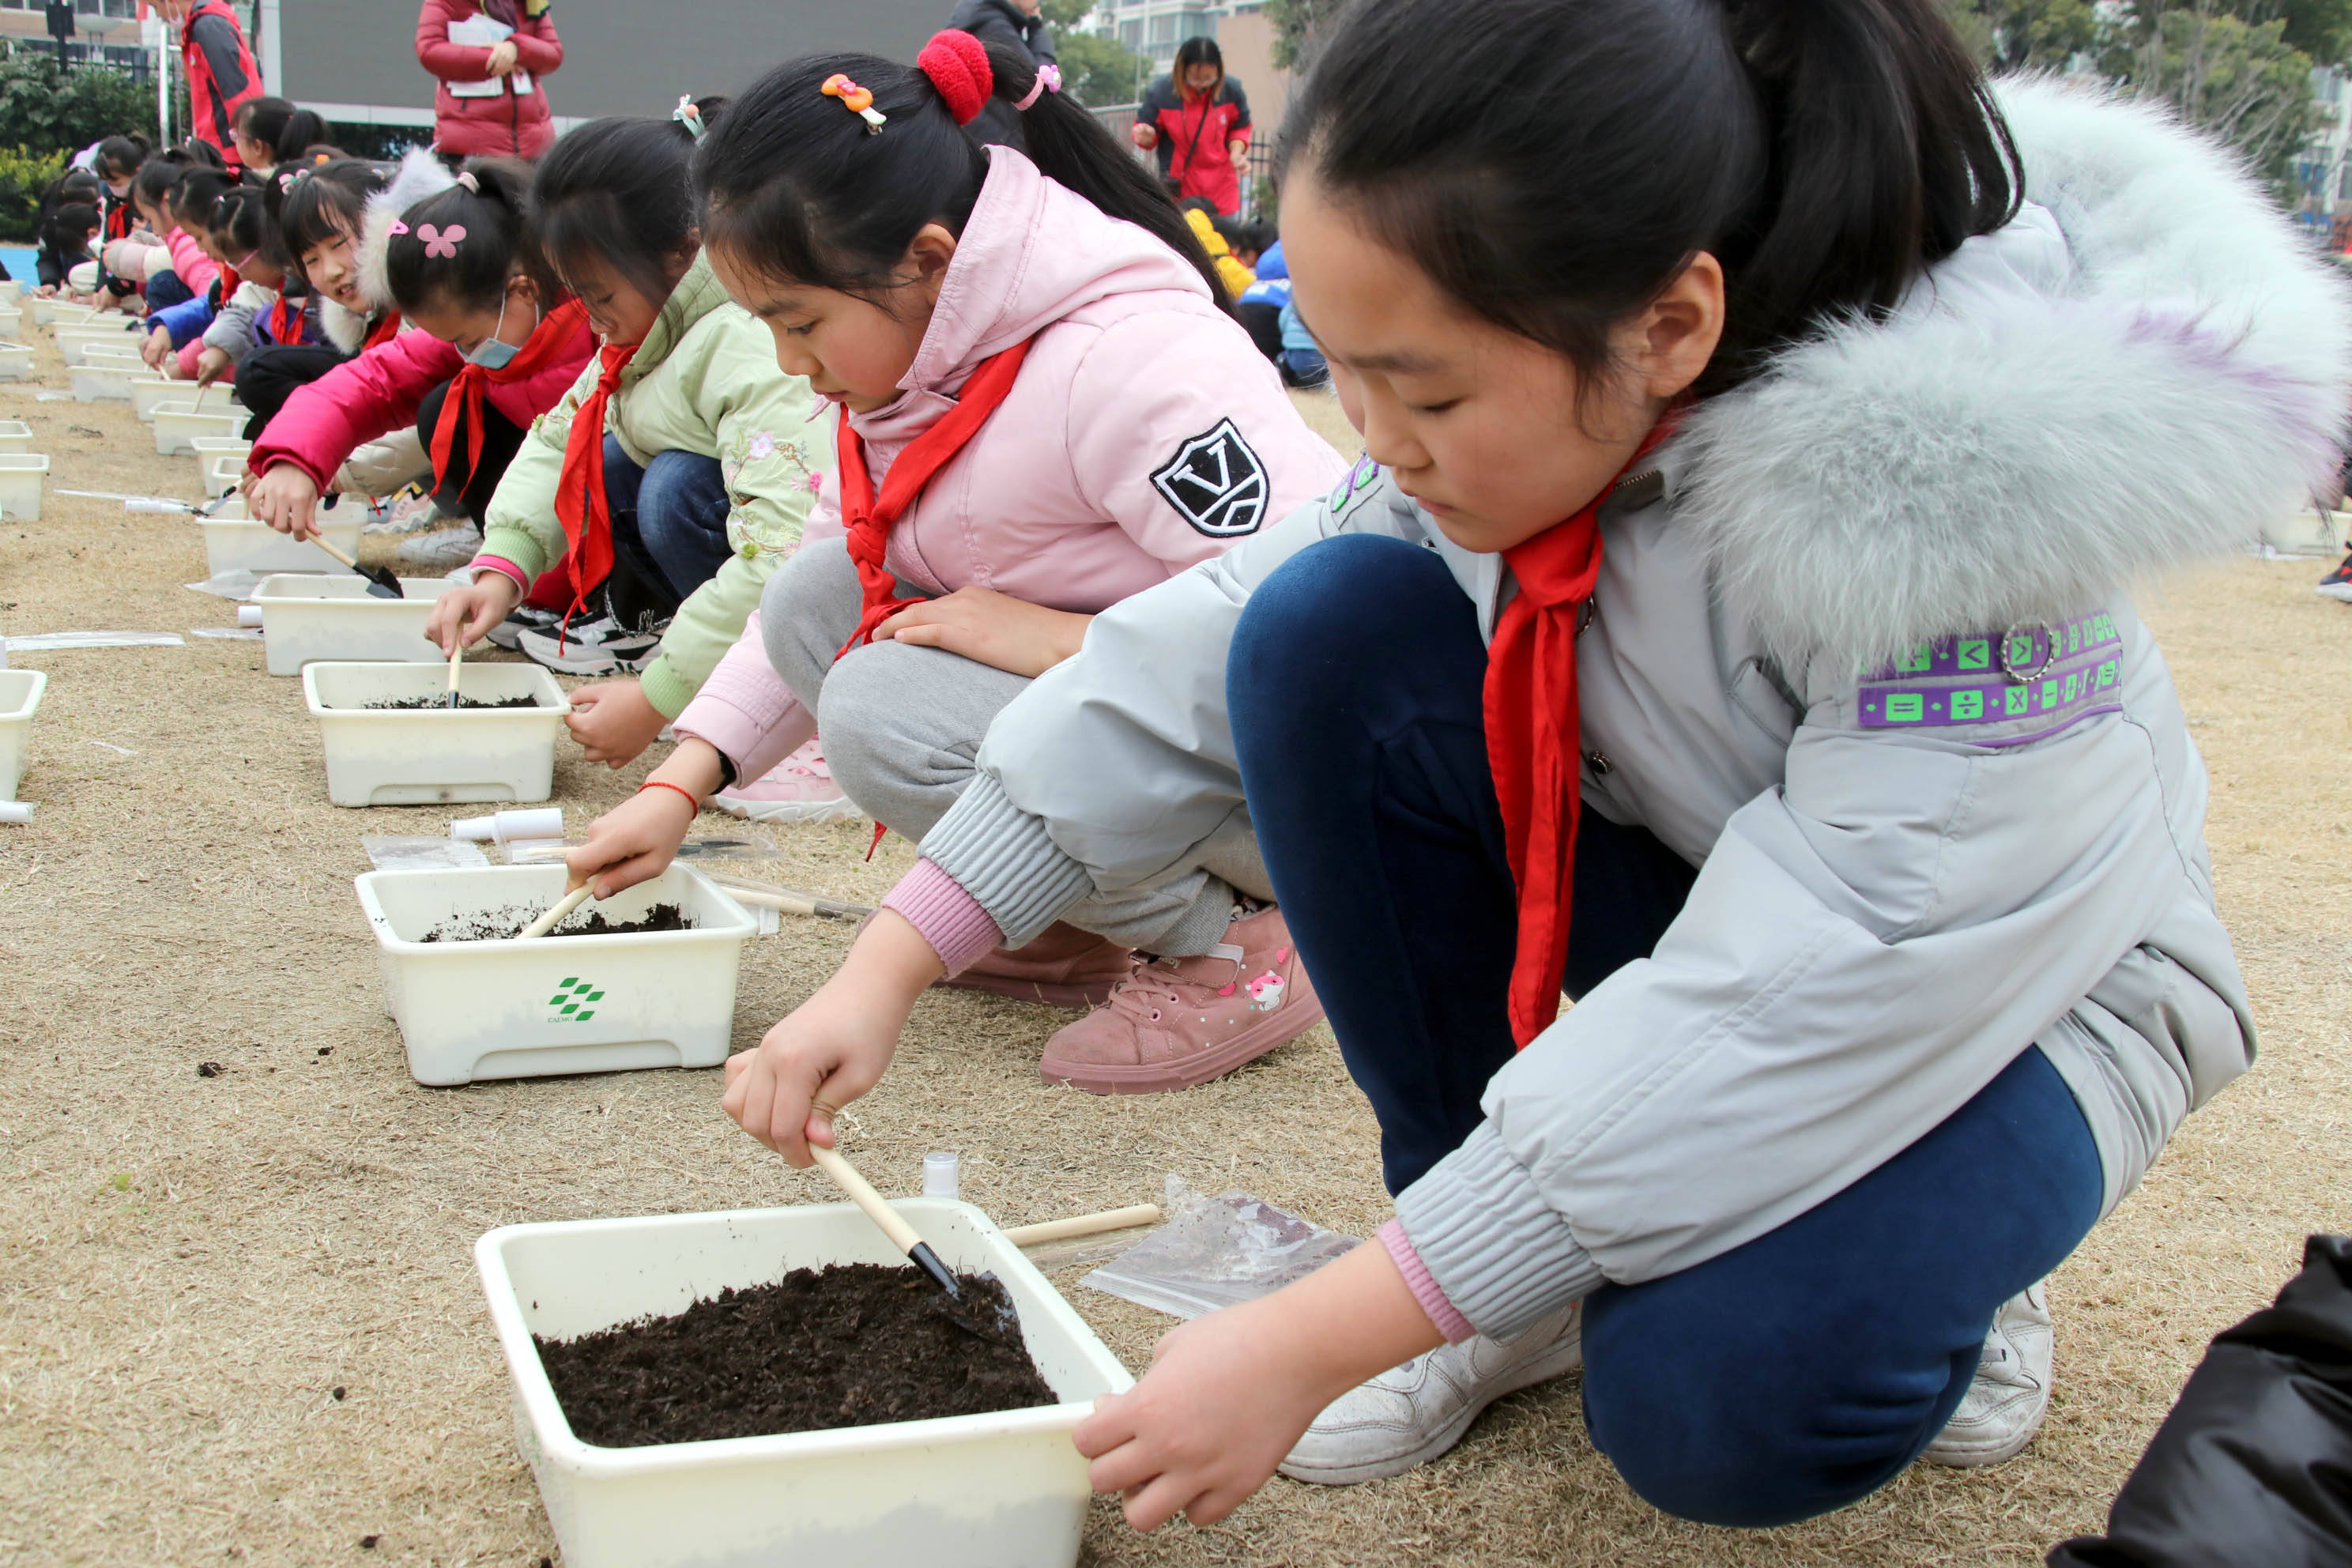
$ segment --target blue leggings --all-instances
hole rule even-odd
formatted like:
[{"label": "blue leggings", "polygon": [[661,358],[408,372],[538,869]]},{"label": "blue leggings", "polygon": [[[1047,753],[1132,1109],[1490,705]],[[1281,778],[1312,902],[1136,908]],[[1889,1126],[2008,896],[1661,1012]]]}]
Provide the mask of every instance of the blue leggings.
[{"label": "blue leggings", "polygon": [[717,458],[675,449],[656,453],[643,468],[631,460],[615,437],[606,435],[604,456],[604,490],[619,551],[637,544],[679,601],[714,576],[731,552],[726,526],[731,505]]},{"label": "blue leggings", "polygon": [[[1854,1502],[1901,1472],[1939,1431],[1966,1391],[1996,1308],[2067,1258],[2096,1218],[2103,1188],[2096,1149],[2070,1092],[2039,1050],[2021,1041],[2019,1058],[1972,1100],[1887,1163],[1776,1230],[1665,1279],[1603,1288],[1586,1303],[1584,1402],[1591,1436],[1633,1489],[1663,1510],[1706,1523],[1768,1527]],[[1504,1004],[1516,927],[1515,900],[1485,747],[1480,697],[1486,658],[1471,605],[1434,553],[1393,539],[1346,534],[1309,546],[1253,595],[1233,641],[1227,680],[1232,722],[1250,807],[1270,876],[1356,1082],[1376,1111],[1389,1189],[1408,1185],[1477,1126],[1486,1081],[1513,1053]],[[1614,826],[1589,811],[1581,819],[1565,989],[1577,995],[1653,947],[1685,902],[1696,872],[1643,829]]]}]

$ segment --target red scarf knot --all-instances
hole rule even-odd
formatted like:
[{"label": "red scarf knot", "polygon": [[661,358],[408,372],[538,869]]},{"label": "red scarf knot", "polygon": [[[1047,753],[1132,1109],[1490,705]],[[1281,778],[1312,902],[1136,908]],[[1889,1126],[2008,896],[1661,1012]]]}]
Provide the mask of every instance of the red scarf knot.
[{"label": "red scarf knot", "polygon": [[1008,395],[1030,345],[1027,339],[982,361],[967,380],[955,405],[908,446],[892,465],[877,498],[865,459],[864,446],[845,408],[836,425],[839,494],[848,552],[856,567],[863,592],[863,611],[856,629],[835,656],[840,658],[868,639],[884,621],[921,598],[899,596],[887,562],[888,531],[935,474],[961,449]]},{"label": "red scarf knot", "polygon": [[638,345],[606,343],[598,350],[599,376],[592,394],[579,405],[569,430],[555,501],[557,517],[565,533],[574,598],[565,614],[564,624],[585,604],[586,594],[605,581],[614,558],[604,476],[604,435],[610,401]]},{"label": "red scarf knot", "polygon": [[1625,474],[1670,436],[1682,416],[1677,408],[1658,422],[1616,477],[1576,514],[1502,553],[1518,590],[1496,618],[1482,695],[1489,759],[1517,896],[1519,921],[1507,1007],[1515,1042],[1522,1050],[1557,1017],[1570,931],[1575,838],[1580,816],[1579,723],[1576,644],[1580,621],[1596,588],[1603,547],[1597,512]]},{"label": "red scarf knot", "polygon": [[[523,381],[541,373],[563,353],[586,314],[577,299],[566,300],[543,318],[512,360],[495,370],[467,361],[450,382],[434,433],[431,455],[436,494],[464,490],[477,472],[484,440],[483,409],[487,387]],[[463,472],[452,484],[452,464],[457,430],[462,426],[467,435],[467,451]]]}]

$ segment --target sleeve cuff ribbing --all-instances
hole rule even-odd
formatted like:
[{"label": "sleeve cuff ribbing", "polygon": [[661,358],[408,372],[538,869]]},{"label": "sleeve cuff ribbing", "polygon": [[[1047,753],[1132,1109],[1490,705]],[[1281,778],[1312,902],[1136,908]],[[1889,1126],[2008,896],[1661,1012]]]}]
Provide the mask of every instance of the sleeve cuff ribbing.
[{"label": "sleeve cuff ribbing", "polygon": [[1380,1227],[1375,1237],[1390,1255],[1416,1300],[1449,1343],[1460,1343],[1475,1335],[1475,1331],[1453,1305],[1429,1272],[1401,1223],[1393,1218]]},{"label": "sleeve cuff ribbing", "polygon": [[1591,1293],[1606,1281],[1598,1265],[1573,1236],[1563,1215],[1550,1206],[1528,1173],[1507,1149],[1492,1121],[1486,1121],[1459,1147],[1397,1196],[1397,1215],[1416,1254],[1451,1306],[1480,1333],[1506,1339],[1551,1311]]},{"label": "sleeve cuff ribbing", "polygon": [[1000,946],[1003,935],[981,904],[934,863],[925,858],[901,879],[883,900],[883,908],[893,910],[908,920],[940,958],[950,978]]},{"label": "sleeve cuff ribbing", "polygon": [[922,840],[920,853],[975,900],[996,924],[1005,947],[1024,946],[1095,889],[1087,868],[1055,845],[1044,819],[1028,814],[1012,802],[991,773],[978,773],[956,803]]}]

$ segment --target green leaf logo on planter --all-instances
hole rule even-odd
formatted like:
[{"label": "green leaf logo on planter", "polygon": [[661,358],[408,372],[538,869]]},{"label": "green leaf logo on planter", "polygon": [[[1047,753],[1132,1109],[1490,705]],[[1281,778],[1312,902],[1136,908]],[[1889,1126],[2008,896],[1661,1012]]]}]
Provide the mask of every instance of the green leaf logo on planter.
[{"label": "green leaf logo on planter", "polygon": [[550,999],[550,1005],[557,1009],[550,1021],[581,1023],[588,1021],[594,1016],[593,1005],[604,997],[605,992],[590,988],[593,983],[574,977],[567,977],[561,983],[557,991]]}]

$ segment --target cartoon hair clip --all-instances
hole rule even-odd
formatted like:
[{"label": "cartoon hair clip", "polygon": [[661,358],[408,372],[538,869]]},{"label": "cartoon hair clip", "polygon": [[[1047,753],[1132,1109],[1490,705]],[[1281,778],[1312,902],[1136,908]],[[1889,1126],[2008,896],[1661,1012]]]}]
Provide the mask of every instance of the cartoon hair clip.
[{"label": "cartoon hair clip", "polygon": [[402,220],[395,218],[390,224],[388,233],[394,236],[405,235],[410,232],[409,226]]},{"label": "cartoon hair clip", "polygon": [[682,95],[673,112],[673,120],[684,126],[695,142],[699,142],[707,133],[708,126],[698,105],[694,101],[690,95]]},{"label": "cartoon hair clip", "polygon": [[1048,61],[1039,66],[1031,87],[1013,106],[1017,112],[1024,112],[1035,103],[1043,93],[1051,92],[1058,94],[1062,89],[1063,79],[1057,64]]},{"label": "cartoon hair clip", "polygon": [[866,121],[869,134],[878,132],[887,122],[887,116],[872,109],[873,96],[870,90],[861,88],[844,74],[835,73],[823,83],[820,89],[823,94],[839,98],[845,107],[859,114]]},{"label": "cartoon hair clip", "polygon": [[457,243],[466,237],[467,230],[462,225],[450,225],[437,231],[435,225],[426,224],[417,226],[417,236],[425,243],[426,258],[455,258],[457,253]]}]

